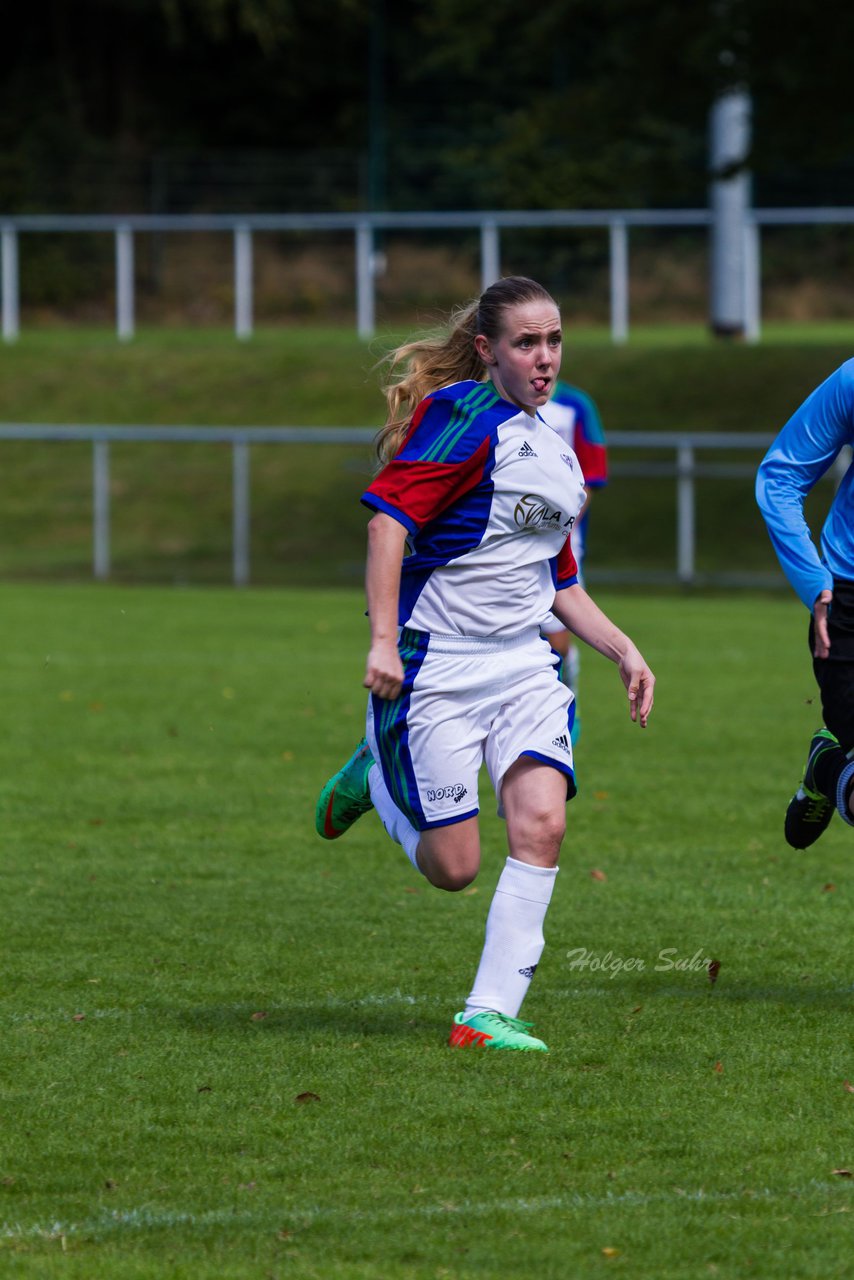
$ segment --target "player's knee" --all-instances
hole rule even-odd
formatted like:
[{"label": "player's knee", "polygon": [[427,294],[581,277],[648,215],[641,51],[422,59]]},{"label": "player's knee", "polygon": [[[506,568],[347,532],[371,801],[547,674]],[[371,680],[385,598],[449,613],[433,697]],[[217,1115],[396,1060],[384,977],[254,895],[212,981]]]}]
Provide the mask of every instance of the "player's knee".
[{"label": "player's knee", "polygon": [[528,851],[541,865],[557,864],[561,846],[566,832],[566,818],[564,810],[545,809],[531,815],[529,819],[520,825],[514,834],[513,844]]},{"label": "player's knee", "polygon": [[435,887],[450,892],[458,892],[469,886],[477,876],[477,869],[469,869],[465,867],[434,867],[425,872],[428,879]]}]

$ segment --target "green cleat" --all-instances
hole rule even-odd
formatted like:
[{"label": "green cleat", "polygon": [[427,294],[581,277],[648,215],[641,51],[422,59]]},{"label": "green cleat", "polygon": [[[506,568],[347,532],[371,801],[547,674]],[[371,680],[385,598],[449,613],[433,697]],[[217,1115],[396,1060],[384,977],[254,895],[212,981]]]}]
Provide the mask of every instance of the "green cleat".
[{"label": "green cleat", "polygon": [[317,832],[323,838],[329,840],[337,839],[347,831],[359,817],[373,807],[368,786],[368,774],[375,761],[364,737],[349,760],[323,787],[317,802],[315,822]]},{"label": "green cleat", "polygon": [[454,1016],[449,1042],[452,1047],[479,1047],[493,1049],[548,1052],[548,1047],[543,1041],[529,1034],[529,1029],[534,1025],[495,1011],[485,1011],[472,1015],[468,1020],[462,1012]]},{"label": "green cleat", "polygon": [[835,807],[834,800],[818,790],[815,779],[815,765],[821,754],[828,749],[841,750],[835,736],[826,729],[821,729],[813,735],[801,784],[789,804],[785,819],[785,838],[791,847],[801,850],[811,846],[824,832],[831,820]]}]

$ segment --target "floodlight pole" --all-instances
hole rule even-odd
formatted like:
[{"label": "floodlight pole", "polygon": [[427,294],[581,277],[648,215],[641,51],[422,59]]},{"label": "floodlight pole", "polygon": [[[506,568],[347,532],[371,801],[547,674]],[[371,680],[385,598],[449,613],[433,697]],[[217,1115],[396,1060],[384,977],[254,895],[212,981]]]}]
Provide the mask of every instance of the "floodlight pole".
[{"label": "floodlight pole", "polygon": [[745,256],[746,241],[745,230],[749,217],[751,202],[751,177],[747,166],[751,142],[751,98],[745,86],[734,85],[722,91],[713,104],[710,116],[710,199],[711,225],[710,262],[710,322],[713,333],[725,337],[743,336],[747,327],[747,310]]},{"label": "floodlight pole", "polygon": [[19,337],[19,276],[18,253],[18,234],[15,226],[4,226],[0,235],[2,246],[0,250],[0,270],[2,274],[2,334],[5,342],[13,342]]}]

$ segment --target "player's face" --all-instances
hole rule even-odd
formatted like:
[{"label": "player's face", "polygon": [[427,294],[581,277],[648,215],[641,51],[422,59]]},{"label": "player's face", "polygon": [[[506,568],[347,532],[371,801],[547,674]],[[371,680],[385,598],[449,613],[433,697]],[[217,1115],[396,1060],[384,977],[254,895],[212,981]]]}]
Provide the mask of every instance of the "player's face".
[{"label": "player's face", "polygon": [[498,338],[493,341],[480,334],[475,341],[476,349],[486,365],[488,374],[502,397],[532,415],[550,399],[560,369],[562,349],[561,321],[559,312],[553,303],[541,299],[511,307],[504,311],[502,328]]}]

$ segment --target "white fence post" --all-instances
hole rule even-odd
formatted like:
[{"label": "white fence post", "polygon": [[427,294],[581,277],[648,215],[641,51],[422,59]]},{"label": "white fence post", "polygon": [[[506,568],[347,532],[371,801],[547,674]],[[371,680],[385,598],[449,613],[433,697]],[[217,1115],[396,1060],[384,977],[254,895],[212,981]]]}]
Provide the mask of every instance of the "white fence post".
[{"label": "white fence post", "polygon": [[695,581],[695,499],[694,476],[695,455],[693,445],[683,442],[677,446],[677,575],[680,582],[689,586]]},{"label": "white fence post", "polygon": [[110,573],[110,482],[109,443],[105,440],[94,440],[93,445],[93,570],[95,579],[106,580]]},{"label": "white fence post", "polygon": [[628,266],[628,230],[624,220],[614,220],[609,225],[610,253],[610,292],[611,334],[613,343],[621,343],[627,341],[629,330],[629,289]]},{"label": "white fence post", "polygon": [[134,266],[134,252],[133,231],[127,224],[118,225],[115,232],[116,266],[116,297],[117,335],[120,340],[125,341],[133,338],[135,329]]},{"label": "white fence post", "polygon": [[759,226],[754,218],[748,216],[744,225],[744,253],[745,336],[747,341],[754,343],[759,341],[761,334],[761,251]]},{"label": "white fence post", "polygon": [[711,218],[710,239],[710,320],[713,333],[722,336],[740,336],[745,334],[746,324],[745,270],[744,257],[745,244],[744,227],[750,216],[751,198],[751,182],[748,165],[752,134],[752,105],[750,93],[742,85],[732,85],[723,89],[713,103],[709,118],[709,166],[711,177],[709,200]]},{"label": "white fence post", "polygon": [[16,228],[5,225],[2,229],[2,262],[0,266],[2,270],[2,327],[4,342],[13,342],[19,337],[19,281],[18,238]]},{"label": "white fence post", "polygon": [[373,336],[375,328],[375,318],[373,230],[369,222],[359,221],[356,230],[356,277],[357,299],[357,331],[360,338],[366,339]]},{"label": "white fence post", "polygon": [[488,221],[481,224],[480,235],[481,269],[481,291],[484,291],[501,277],[500,260],[500,242],[498,225],[493,221]]},{"label": "white fence post", "polygon": [[233,580],[236,587],[248,585],[250,573],[250,489],[249,444],[242,440],[234,440],[232,449],[233,463]]},{"label": "white fence post", "polygon": [[242,224],[235,227],[234,236],[235,304],[235,330],[237,338],[246,339],[252,336],[253,330],[253,255],[252,232],[248,225]]}]

